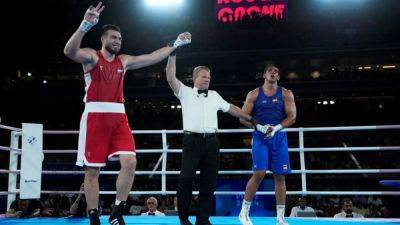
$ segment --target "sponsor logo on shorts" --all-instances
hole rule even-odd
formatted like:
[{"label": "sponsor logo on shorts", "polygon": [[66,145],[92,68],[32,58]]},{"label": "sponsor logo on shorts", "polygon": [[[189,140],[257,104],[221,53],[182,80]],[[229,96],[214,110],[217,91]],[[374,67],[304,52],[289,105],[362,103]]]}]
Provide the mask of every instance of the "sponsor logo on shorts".
[{"label": "sponsor logo on shorts", "polygon": [[288,170],[288,165],[284,164],[286,165],[283,165],[283,170]]}]

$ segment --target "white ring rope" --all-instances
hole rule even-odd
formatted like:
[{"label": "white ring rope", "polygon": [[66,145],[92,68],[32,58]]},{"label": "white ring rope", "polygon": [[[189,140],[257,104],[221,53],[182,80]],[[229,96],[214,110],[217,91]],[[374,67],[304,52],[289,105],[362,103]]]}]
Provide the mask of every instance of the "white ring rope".
[{"label": "white ring rope", "polygon": [[[298,148],[289,148],[289,152],[299,152],[301,156],[305,152],[339,152],[362,151],[395,151],[400,150],[400,146],[384,146],[362,147],[324,147],[304,148],[304,132],[348,131],[367,130],[377,130],[400,129],[400,125],[384,125],[382,126],[360,126],[338,127],[319,127],[297,128],[290,128],[284,129],[288,132],[298,132],[300,142]],[[347,169],[325,170],[307,170],[304,165],[301,165],[301,169],[292,171],[293,174],[300,174],[304,176],[307,174],[363,174],[400,173],[400,169]],[[181,153],[183,149],[168,149],[166,141],[166,134],[182,134],[183,130],[138,130],[131,133],[136,134],[145,134],[162,135],[163,141],[163,149],[143,149],[135,151],[138,153],[161,153],[165,155],[160,158],[165,164],[167,153]],[[288,191],[287,195],[298,195],[302,194],[315,195],[400,195],[400,191],[311,191],[303,188],[302,191]],[[163,180],[168,175],[179,175],[181,171],[168,171],[164,169],[161,171],[136,171],[136,175],[161,175]],[[84,174],[84,171],[67,171],[43,170],[42,174],[79,175]],[[235,175],[252,174],[253,170],[222,170],[217,173],[223,175]],[[176,191],[168,191],[164,188],[160,191],[133,191],[129,194],[176,194]],[[12,131],[12,136],[16,138],[20,138],[22,133],[20,128],[10,127],[11,126],[0,125],[0,129]],[[42,150],[47,154],[68,154],[75,153],[78,151],[74,149],[56,150]],[[58,130],[44,130],[43,134],[78,134],[80,131],[70,130],[66,131]],[[221,129],[217,133],[249,133],[253,131],[252,129]],[[22,153],[15,143],[12,147],[0,146],[0,150],[14,152],[14,156]],[[246,153],[251,152],[251,149],[221,149],[220,153]],[[0,174],[7,174],[15,176],[21,172],[16,167],[11,169],[0,169]],[[243,195],[244,191],[216,191],[215,195]],[[48,194],[52,193],[64,194],[68,193],[73,194],[81,193],[78,191],[62,191],[42,190],[41,193]],[[0,191],[0,195],[18,194],[20,192],[14,186],[7,191]],[[117,175],[120,171],[99,171],[103,175]],[[273,191],[256,192],[259,195],[275,195]],[[115,194],[115,191],[100,191],[100,194]],[[272,174],[268,170],[266,174]],[[194,194],[199,194],[195,190]],[[201,173],[197,170],[197,174]]]},{"label": "white ring rope", "polygon": [[[302,148],[304,149],[298,148],[289,148],[289,152],[337,152],[360,151],[395,151],[400,150],[400,146],[377,146],[373,147],[332,147]],[[136,150],[137,153],[165,153],[163,152],[172,153],[181,153],[183,149],[170,149],[166,150],[160,149],[143,149],[141,150]],[[77,150],[71,149],[67,149],[61,150],[60,148],[55,150],[43,150],[43,153],[50,154],[64,154],[77,153]],[[220,153],[246,153],[251,152],[251,149],[220,149]],[[0,150],[7,151],[13,151],[21,153],[21,149],[16,149],[5,146],[0,146]]]},{"label": "white ring rope", "polygon": [[21,128],[17,128],[9,126],[3,125],[0,124],[0,128],[11,131],[22,131],[22,129]]},{"label": "white ring rope", "polygon": [[21,153],[22,150],[20,149],[16,149],[5,146],[0,146],[0,150],[13,152],[17,152]]},{"label": "white ring rope", "polygon": [[[304,191],[306,192],[300,191],[287,191],[286,194],[289,195],[400,195],[400,191],[387,191],[383,192],[379,191]],[[176,191],[132,191],[128,193],[131,195],[148,195],[155,194],[172,195],[176,195]],[[60,191],[46,190],[42,190],[41,193],[46,194],[76,194],[83,193],[78,191]],[[216,195],[244,195],[245,191],[217,191],[213,193]],[[275,195],[275,191],[259,191],[256,195]],[[111,195],[115,195],[117,191],[100,191],[99,194]],[[14,194],[18,194],[20,190],[13,190],[15,191],[4,192],[0,192],[0,195]],[[191,192],[195,195],[199,195],[198,191]]]},{"label": "white ring rope", "polygon": [[[292,170],[292,174],[300,174],[304,173],[309,174],[327,174],[325,173],[334,174],[365,174],[388,173],[400,173],[400,169],[338,169],[336,170]],[[179,175],[181,171],[136,171],[134,175],[164,175],[162,174],[171,175]],[[249,174],[253,174],[253,170],[220,170],[217,174],[224,175],[236,175]],[[66,175],[77,174],[84,174],[84,171],[74,171],[76,170],[68,171],[46,170],[42,170],[42,174],[62,174]],[[118,175],[120,171],[100,171],[100,175]],[[21,170],[10,170],[0,169],[0,174],[9,173],[14,173],[19,174]],[[266,174],[273,174],[269,171],[266,171]],[[200,174],[200,171],[196,171],[196,174]]]},{"label": "white ring rope", "polygon": [[[308,132],[312,132],[319,131],[317,132],[334,131],[345,131],[368,130],[383,130],[396,129],[400,129],[400,125],[379,125],[377,126],[352,126],[330,127],[318,127],[296,128],[285,128],[284,130],[288,132],[297,132],[301,131]],[[184,130],[135,130],[131,132],[134,134],[161,134],[165,132],[167,134],[182,134]],[[44,130],[43,133],[46,134],[79,134],[79,131],[75,130]],[[217,133],[248,133],[253,131],[253,129],[219,129]],[[0,129],[1,128],[8,130],[16,131],[20,131],[22,129],[3,125],[0,125]]]}]

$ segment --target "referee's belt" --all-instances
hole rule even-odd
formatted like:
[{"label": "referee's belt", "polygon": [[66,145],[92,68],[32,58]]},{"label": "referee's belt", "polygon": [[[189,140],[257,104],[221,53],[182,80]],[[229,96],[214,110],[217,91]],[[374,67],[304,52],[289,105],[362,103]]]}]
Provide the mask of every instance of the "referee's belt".
[{"label": "referee's belt", "polygon": [[217,133],[200,133],[188,131],[184,131],[185,136],[186,135],[197,136],[205,138],[209,138],[217,136]]}]

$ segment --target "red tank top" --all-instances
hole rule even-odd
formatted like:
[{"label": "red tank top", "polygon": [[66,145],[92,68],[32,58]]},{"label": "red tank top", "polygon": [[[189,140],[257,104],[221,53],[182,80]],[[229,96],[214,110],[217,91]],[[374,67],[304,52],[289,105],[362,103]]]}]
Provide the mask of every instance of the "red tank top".
[{"label": "red tank top", "polygon": [[113,61],[109,62],[104,58],[100,51],[97,51],[98,61],[94,68],[84,74],[85,84],[85,89],[86,93],[84,98],[84,102],[107,102],[124,103],[123,88],[124,73],[125,73],[123,65],[121,61],[117,55]]}]

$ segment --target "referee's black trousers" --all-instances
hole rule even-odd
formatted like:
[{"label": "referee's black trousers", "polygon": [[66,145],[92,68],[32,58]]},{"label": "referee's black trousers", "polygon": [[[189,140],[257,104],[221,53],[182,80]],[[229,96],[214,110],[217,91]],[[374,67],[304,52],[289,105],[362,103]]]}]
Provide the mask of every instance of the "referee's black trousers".
[{"label": "referee's black trousers", "polygon": [[212,212],[213,206],[213,194],[215,190],[219,166],[219,140],[216,134],[209,134],[205,135],[196,133],[191,133],[189,134],[185,133],[183,139],[183,149],[181,166],[181,170],[177,192],[178,204],[178,212],[180,220],[185,220],[189,217],[189,212],[192,195],[193,182],[196,176],[196,171],[199,167],[200,173],[199,202],[199,207],[196,222],[197,225],[206,224]]}]

